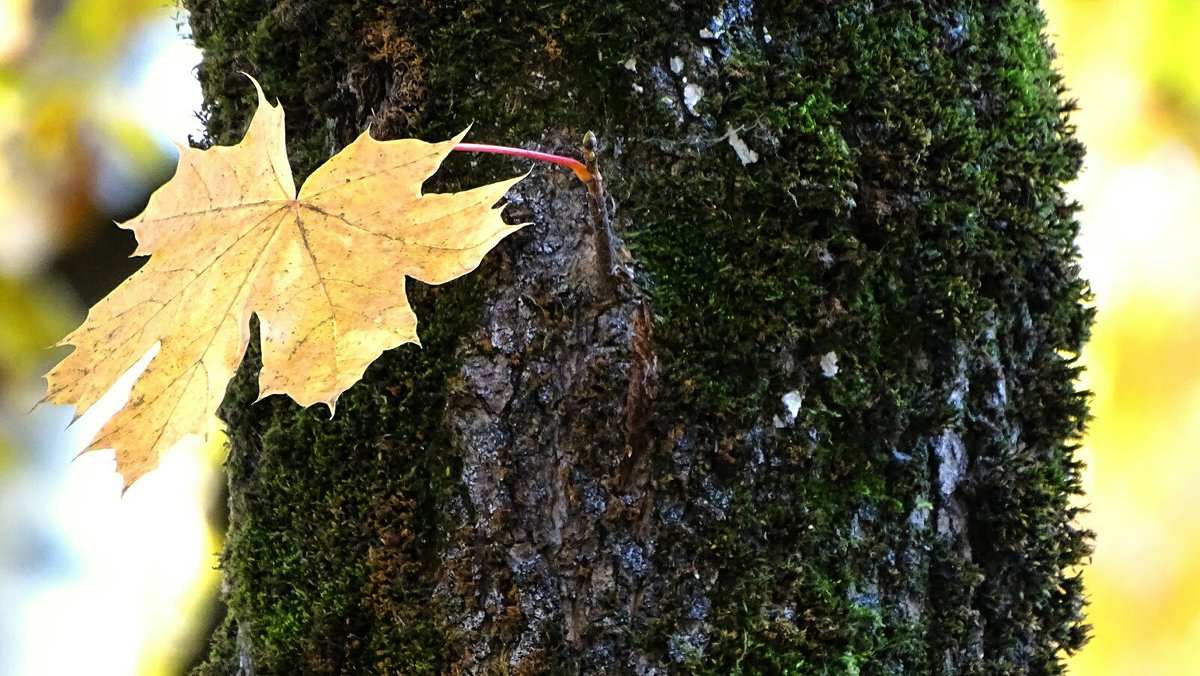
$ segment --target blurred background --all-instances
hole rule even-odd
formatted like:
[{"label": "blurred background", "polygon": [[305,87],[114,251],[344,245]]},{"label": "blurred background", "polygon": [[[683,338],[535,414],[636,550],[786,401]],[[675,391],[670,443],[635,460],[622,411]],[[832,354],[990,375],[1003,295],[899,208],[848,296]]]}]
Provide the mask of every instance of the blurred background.
[{"label": "blurred background", "polygon": [[1084,385],[1093,392],[1092,421],[1084,450],[1087,526],[1097,532],[1093,565],[1084,572],[1091,603],[1092,643],[1071,661],[1073,674],[1200,675],[1200,221],[1200,3],[1193,0],[1044,0],[1050,36],[1057,47],[1060,68],[1082,109],[1073,117],[1088,152],[1082,177],[1069,189],[1081,205],[1083,270],[1093,286],[1098,317],[1085,358],[1088,370]]},{"label": "blurred background", "polygon": [[[102,422],[103,410],[82,419],[67,433],[70,410],[33,406],[45,392],[41,374],[67,350],[46,350],[81,321],[87,308],[133,270],[131,234],[113,225],[141,210],[150,191],[173,174],[177,144],[200,135],[200,94],[194,71],[200,54],[185,38],[187,25],[169,0],[0,0],[0,674],[26,676],[176,674],[201,649],[200,638],[215,611],[216,562],[221,524],[214,518],[220,441],[177,448],[148,482],[132,487],[123,500],[111,453],[92,453],[71,461]],[[119,396],[94,408],[113,410],[122,403]]]},{"label": "blurred background", "polygon": [[[187,39],[186,18],[167,0],[0,0],[0,675],[177,674],[197,656],[213,619],[221,523],[219,499],[221,439],[179,447],[122,498],[111,454],[91,453],[70,462],[102,421],[87,415],[65,433],[71,412],[45,406],[28,413],[43,394],[42,375],[65,351],[46,349],[81,321],[88,307],[131,271],[132,237],[112,224],[135,215],[149,193],[172,174],[178,145],[201,136],[199,88],[193,70],[200,56]],[[1082,105],[1074,120],[1089,151],[1084,173],[1069,190],[1084,205],[1080,245],[1099,314],[1086,356],[1095,419],[1085,445],[1086,526],[1098,532],[1093,564],[1085,570],[1094,640],[1069,663],[1074,675],[1200,675],[1200,229],[1193,224],[1200,207],[1200,6],[1195,0],[1044,0],[1050,34],[1072,94]],[[120,393],[104,407],[121,406]]]}]

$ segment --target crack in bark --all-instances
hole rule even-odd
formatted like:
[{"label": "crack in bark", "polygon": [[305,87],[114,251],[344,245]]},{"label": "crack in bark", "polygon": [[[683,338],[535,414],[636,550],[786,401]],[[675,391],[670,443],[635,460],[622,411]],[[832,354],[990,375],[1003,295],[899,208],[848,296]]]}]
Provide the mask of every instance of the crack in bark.
[{"label": "crack in bark", "polygon": [[[512,198],[511,217],[533,222],[512,244],[522,251],[504,260],[503,279],[486,303],[486,320],[459,352],[465,392],[449,400],[446,418],[463,459],[463,523],[445,549],[438,593],[461,603],[459,621],[466,644],[456,668],[471,674],[538,664],[541,656],[567,647],[583,673],[610,673],[625,667],[617,660],[635,653],[630,628],[656,612],[659,594],[654,585],[655,532],[648,525],[654,502],[646,475],[635,471],[648,455],[658,374],[650,311],[632,278],[597,283],[596,266],[614,253],[628,260],[618,239],[610,239],[611,253],[599,250],[600,243],[583,225],[589,222],[589,199],[573,179],[535,172]],[[621,402],[618,410],[596,402]]]}]

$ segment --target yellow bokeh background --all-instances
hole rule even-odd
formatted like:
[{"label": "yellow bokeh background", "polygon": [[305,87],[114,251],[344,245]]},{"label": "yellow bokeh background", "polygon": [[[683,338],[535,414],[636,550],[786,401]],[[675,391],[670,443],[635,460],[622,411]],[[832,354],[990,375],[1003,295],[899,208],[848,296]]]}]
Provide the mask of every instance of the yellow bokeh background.
[{"label": "yellow bokeh background", "polygon": [[1092,565],[1084,571],[1093,639],[1070,663],[1070,673],[1078,675],[1199,675],[1200,667],[1200,230],[1196,222],[1200,206],[1200,3],[1192,0],[1046,0],[1049,30],[1071,93],[1081,104],[1073,119],[1088,150],[1084,173],[1069,190],[1081,203],[1083,268],[1094,289],[1097,321],[1085,354],[1093,417],[1085,447],[1086,526],[1097,532]]},{"label": "yellow bokeh background", "polygon": [[[1068,88],[1081,106],[1073,119],[1089,152],[1082,177],[1068,188],[1081,205],[1083,267],[1094,288],[1097,320],[1085,357],[1094,418],[1083,451],[1087,463],[1084,525],[1097,533],[1092,564],[1085,569],[1093,641],[1068,663],[1072,675],[1200,675],[1200,263],[1200,0],[1044,0],[1049,29]],[[90,193],[105,150],[123,157],[132,174],[151,175],[163,154],[107,75],[145,21],[171,21],[172,3],[161,0],[65,0],[51,20],[40,15],[41,0],[0,0],[0,238],[0,480],[21,472],[22,441],[13,434],[47,363],[43,346],[64,333],[83,311],[47,266],[60,251],[85,237],[89,223],[104,214]],[[60,630],[91,626],[88,637],[67,636],[62,644],[82,650],[94,642],[128,641],[129,674],[177,674],[197,631],[188,622],[210,598],[217,578],[212,568],[220,542],[201,509],[215,482],[222,442],[216,433],[208,444],[181,448],[121,502],[119,478],[98,485],[85,460],[72,465],[65,487],[72,498],[58,504],[66,537],[95,559],[85,581],[117,588],[112,597],[134,613],[118,623],[99,601],[97,617],[75,618]],[[74,600],[30,604],[20,622],[54,626]],[[61,594],[90,594],[80,585]]]},{"label": "yellow bokeh background", "polygon": [[[110,453],[92,453],[71,462],[94,419],[82,418],[75,433],[63,432],[70,412],[34,406],[45,390],[41,375],[60,353],[47,350],[81,320],[86,309],[76,293],[100,294],[106,282],[77,279],[73,288],[63,260],[113,234],[112,220],[145,199],[173,163],[168,141],[186,142],[186,133],[163,139],[164,127],[146,112],[170,108],[142,96],[149,59],[162,59],[164,41],[184,46],[176,23],[181,19],[170,0],[0,0],[0,498],[0,673],[25,676],[179,674],[201,648],[203,621],[210,616],[219,576],[214,564],[222,543],[206,509],[216,492],[224,440],[214,427],[207,443],[195,439],[168,452],[157,473],[122,496]],[[191,101],[162,80],[152,83],[154,98]],[[186,64],[170,76],[199,93]],[[184,105],[180,116],[192,117],[196,105]]]}]

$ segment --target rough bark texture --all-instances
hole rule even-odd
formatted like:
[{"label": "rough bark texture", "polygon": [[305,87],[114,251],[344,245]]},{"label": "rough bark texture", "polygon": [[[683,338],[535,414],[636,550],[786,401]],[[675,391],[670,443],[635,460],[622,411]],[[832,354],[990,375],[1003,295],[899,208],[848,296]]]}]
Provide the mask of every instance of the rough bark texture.
[{"label": "rough bark texture", "polygon": [[[292,161],[303,176],[370,124],[377,137],[445,138],[472,122],[472,140],[574,152],[584,130],[596,130],[614,209],[619,262],[633,277],[614,285],[605,273],[582,187],[569,173],[541,166],[511,194],[510,217],[530,221],[467,279],[412,292],[424,345],[386,353],[340,401],[336,418],[275,396],[256,404],[254,349],[227,396],[231,523],[224,559],[229,612],[201,674],[384,673],[1048,673],[1085,640],[1077,566],[1087,556],[1087,535],[1073,526],[1080,467],[1072,455],[1087,411],[1074,363],[1091,321],[1075,261],[1073,212],[1060,187],[1077,173],[1081,159],[1034,1],[502,2],[399,0],[187,0],[196,43],[206,51],[201,71],[211,140],[225,144],[239,137],[252,105],[248,71],[287,109]],[[448,189],[509,175],[518,164],[502,159],[454,157],[426,189]]]}]

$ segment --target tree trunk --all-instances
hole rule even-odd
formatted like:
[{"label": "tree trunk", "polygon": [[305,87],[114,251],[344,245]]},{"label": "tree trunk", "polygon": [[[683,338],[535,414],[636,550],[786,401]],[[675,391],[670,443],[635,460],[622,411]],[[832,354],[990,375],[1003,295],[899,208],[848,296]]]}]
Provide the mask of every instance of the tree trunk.
[{"label": "tree trunk", "polygon": [[[510,195],[509,218],[532,224],[505,240],[474,274],[438,288],[409,283],[424,347],[405,346],[382,356],[340,401],[335,417],[276,396],[256,404],[256,347],[228,391],[230,530],[223,561],[229,612],[201,674],[1050,673],[1085,640],[1078,566],[1088,554],[1088,535],[1074,524],[1080,465],[1073,455],[1087,411],[1075,361],[1091,320],[1075,259],[1075,208],[1062,193],[1082,162],[1035,2],[946,0],[503,2],[400,0],[186,0],[202,64],[209,136],[223,145],[239,138],[253,104],[249,72],[287,109],[290,153],[300,178],[369,126],[376,137],[444,139],[471,124],[470,140],[576,153],[584,131],[596,131],[613,214],[612,233],[589,216],[586,189],[567,171],[540,165]],[[455,155],[425,189],[452,190],[512,175],[528,163]]]}]

